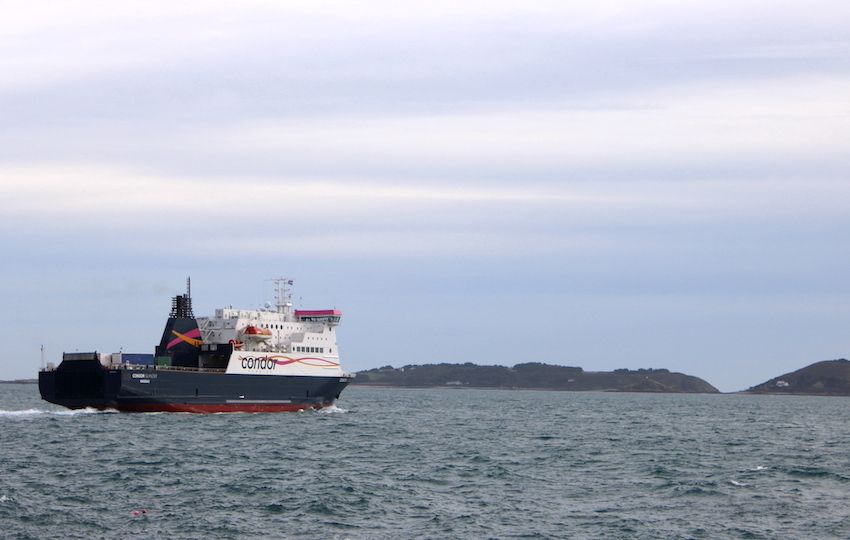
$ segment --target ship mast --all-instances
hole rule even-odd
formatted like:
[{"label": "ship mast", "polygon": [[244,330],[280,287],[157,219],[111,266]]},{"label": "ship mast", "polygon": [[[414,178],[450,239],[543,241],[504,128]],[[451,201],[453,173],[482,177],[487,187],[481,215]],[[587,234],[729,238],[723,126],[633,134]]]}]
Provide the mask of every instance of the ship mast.
[{"label": "ship mast", "polygon": [[191,281],[190,277],[187,277],[186,284],[186,291],[185,295],[177,295],[172,298],[172,310],[170,316],[172,318],[194,318],[192,307],[191,292]]},{"label": "ship mast", "polygon": [[287,320],[288,320],[292,310],[292,293],[291,288],[295,282],[292,278],[279,277],[270,279],[275,285],[276,304],[277,312],[283,314]]}]

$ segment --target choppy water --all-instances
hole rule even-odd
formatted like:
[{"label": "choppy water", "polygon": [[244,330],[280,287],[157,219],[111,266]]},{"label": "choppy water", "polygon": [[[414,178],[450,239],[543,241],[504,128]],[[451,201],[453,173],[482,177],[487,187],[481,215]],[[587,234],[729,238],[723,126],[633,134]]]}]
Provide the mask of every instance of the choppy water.
[{"label": "choppy water", "polygon": [[850,530],[850,399],[721,395],[661,395],[468,390],[346,389],[337,409],[330,412],[210,415],[71,412],[40,402],[34,385],[0,385],[0,537],[17,538],[782,538],[848,538]]}]

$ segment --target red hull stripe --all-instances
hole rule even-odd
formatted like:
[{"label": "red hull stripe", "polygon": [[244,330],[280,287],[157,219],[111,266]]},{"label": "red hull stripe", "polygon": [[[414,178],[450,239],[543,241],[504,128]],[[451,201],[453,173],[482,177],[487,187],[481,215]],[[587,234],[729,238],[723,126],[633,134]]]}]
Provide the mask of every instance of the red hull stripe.
[{"label": "red hull stripe", "polygon": [[258,404],[244,403],[208,404],[162,403],[129,404],[123,403],[116,406],[119,411],[130,412],[178,412],[201,413],[219,413],[242,412],[258,413],[273,412],[294,412],[311,409],[319,409],[331,404],[272,404],[264,403]]}]

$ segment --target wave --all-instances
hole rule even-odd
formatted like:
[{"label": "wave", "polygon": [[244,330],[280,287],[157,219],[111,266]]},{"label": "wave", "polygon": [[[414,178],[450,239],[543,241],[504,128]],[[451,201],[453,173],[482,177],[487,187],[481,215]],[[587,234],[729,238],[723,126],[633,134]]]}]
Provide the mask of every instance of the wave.
[{"label": "wave", "polygon": [[67,410],[52,410],[36,409],[14,410],[0,410],[0,417],[22,417],[44,415],[67,416],[73,416],[93,414],[104,414],[117,413],[117,410],[111,409],[102,410],[91,408],[83,408],[85,409]]},{"label": "wave", "polygon": [[115,409],[107,409],[101,410],[88,407],[87,408],[81,409],[61,411],[51,411],[51,414],[55,414],[61,416],[71,416],[91,414],[108,414],[119,413],[119,411]]},{"label": "wave", "polygon": [[331,405],[318,410],[319,413],[324,414],[335,414],[348,413],[349,411],[340,407],[335,404]]},{"label": "wave", "polygon": [[26,410],[0,410],[0,416],[28,416],[33,415],[44,414],[49,411],[38,410],[40,409],[28,409]]}]

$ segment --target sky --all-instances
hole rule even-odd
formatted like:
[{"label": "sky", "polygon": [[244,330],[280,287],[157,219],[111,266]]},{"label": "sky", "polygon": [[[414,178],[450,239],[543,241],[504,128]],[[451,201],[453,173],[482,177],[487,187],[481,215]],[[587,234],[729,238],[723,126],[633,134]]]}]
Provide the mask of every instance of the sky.
[{"label": "sky", "polygon": [[602,370],[655,367],[700,376],[724,391],[740,390],[820,360],[850,357],[850,3],[842,0],[772,1],[600,1],[302,2],[6,1],[0,21],[0,324],[0,379],[35,377],[43,344],[48,361],[58,362],[64,350],[151,352],[161,334],[172,296],[192,277],[195,312],[200,316],[226,304],[253,309],[272,299],[271,277],[295,278],[297,304],[306,308],[336,307],[345,313],[338,333],[344,368],[353,371],[387,365],[456,362],[508,365],[533,361]]}]

